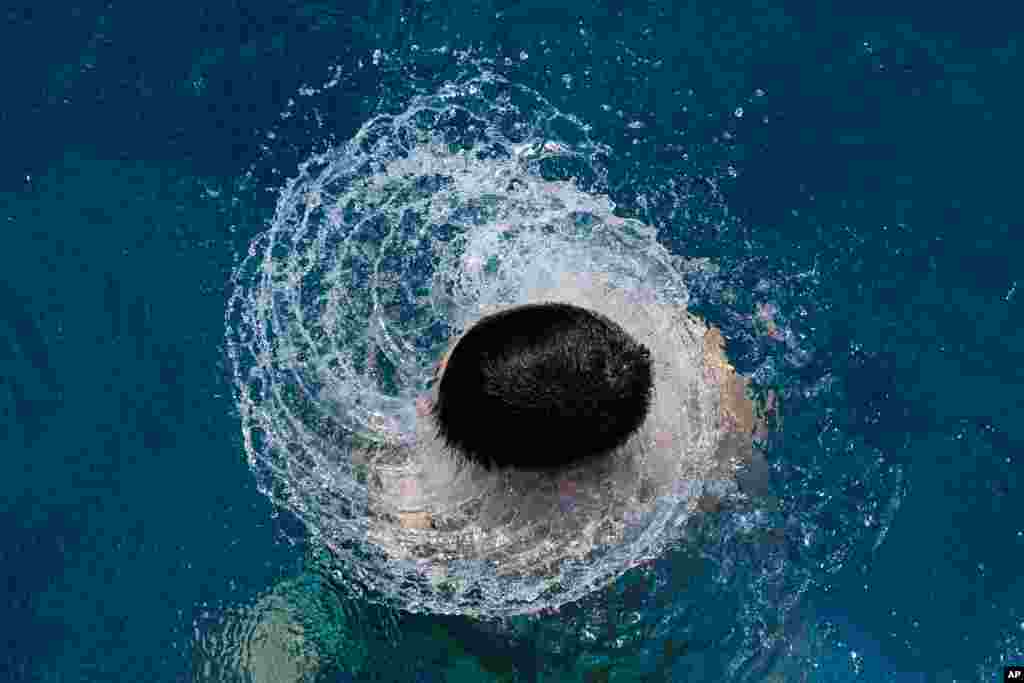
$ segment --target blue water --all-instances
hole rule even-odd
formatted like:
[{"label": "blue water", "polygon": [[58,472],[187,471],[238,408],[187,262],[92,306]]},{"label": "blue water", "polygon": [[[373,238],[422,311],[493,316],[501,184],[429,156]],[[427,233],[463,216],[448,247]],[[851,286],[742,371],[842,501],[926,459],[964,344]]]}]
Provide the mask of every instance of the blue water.
[{"label": "blue water", "polygon": [[[260,495],[246,462],[224,349],[224,310],[233,266],[272,215],[277,190],[309,154],[346,139],[375,111],[399,106],[412,87],[373,61],[375,49],[404,64],[422,89],[460,75],[457,49],[493,58],[496,69],[594,126],[590,136],[615,148],[609,180],[617,206],[659,228],[659,239],[676,253],[711,257],[740,286],[737,309],[770,294],[809,357],[771,380],[783,386],[833,382],[827,421],[784,424],[772,458],[805,452],[832,429],[904,472],[899,507],[880,542],[861,547],[833,573],[823,573],[804,597],[793,639],[808,657],[752,665],[752,679],[911,681],[992,681],[1005,663],[1024,663],[1024,519],[1020,507],[1024,349],[1019,193],[1021,57],[1014,10],[963,5],[858,3],[856,9],[793,3],[590,4],[559,8],[543,3],[372,3],[357,10],[321,3],[218,7],[111,3],[72,7],[7,6],[0,46],[5,69],[1,182],[5,259],[0,288],[2,570],[6,577],[0,643],[0,681],[235,681],[201,645],[227,615],[292,577],[301,577],[305,614],[327,638],[338,619],[348,624],[319,676],[325,680],[605,680],[714,679],[715,659],[664,647],[654,674],[616,670],[616,654],[563,665],[536,633],[557,627],[557,618],[516,636],[457,618],[399,615],[357,604],[307,572],[311,552],[296,521]],[[728,351],[750,373],[787,349],[752,345],[738,335]],[[710,319],[728,324],[713,295],[697,293]],[[303,96],[337,72],[345,76],[327,95]],[[667,192],[637,192],[663,182]]]}]

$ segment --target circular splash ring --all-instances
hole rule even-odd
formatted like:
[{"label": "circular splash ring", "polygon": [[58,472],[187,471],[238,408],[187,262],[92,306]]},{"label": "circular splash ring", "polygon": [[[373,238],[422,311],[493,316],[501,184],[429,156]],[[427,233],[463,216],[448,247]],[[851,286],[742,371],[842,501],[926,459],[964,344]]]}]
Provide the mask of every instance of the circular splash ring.
[{"label": "circular splash ring", "polygon": [[[653,227],[617,216],[606,183],[610,149],[589,139],[588,127],[558,111],[536,93],[484,70],[413,99],[400,113],[374,117],[348,143],[310,158],[281,190],[274,218],[237,269],[225,322],[246,454],[259,486],[276,504],[299,517],[312,538],[333,551],[329,571],[372,601],[384,601],[413,612],[461,613],[485,617],[552,611],[607,584],[632,566],[644,565],[629,576],[664,581],[649,563],[674,545],[697,491],[661,495],[653,510],[622,505],[625,534],[594,554],[570,558],[541,576],[515,576],[477,559],[446,560],[444,574],[431,570],[432,558],[404,559],[371,538],[415,533],[376,504],[369,470],[354,462],[353,449],[409,445],[418,437],[417,403],[449,341],[485,314],[545,295],[584,302],[596,277],[624,297],[648,325],[663,318],[696,341],[705,328],[685,313],[691,294],[683,283],[698,281],[701,296],[720,296],[726,320],[743,320],[733,310],[736,283],[706,264],[693,266],[658,246]],[[769,510],[741,506],[697,530],[693,549],[710,567],[716,589],[692,594],[694,604],[664,607],[664,589],[652,590],[633,629],[671,621],[676,632],[691,628],[694,607],[707,618],[723,596],[744,596],[736,613],[721,616],[735,637],[715,644],[735,674],[756,665],[757,652],[778,647],[780,628],[810,583],[842,566],[867,534],[881,541],[900,499],[902,472],[840,430],[812,431],[841,396],[842,383],[825,371],[824,377],[797,383],[783,394],[794,416],[789,452],[771,465],[775,503]],[[765,303],[757,311],[771,338],[786,346],[778,366],[803,355],[785,318],[791,302],[782,309]],[[704,430],[706,451],[720,426],[710,409]],[[717,362],[698,358],[696,342],[689,347],[694,367],[713,368]],[[586,286],[570,295],[572,277],[584,277]],[[771,357],[756,375],[772,377]],[[583,622],[571,627],[586,635],[590,627]]]},{"label": "circular splash ring", "polygon": [[[720,429],[717,389],[709,386],[703,341],[707,327],[686,313],[687,291],[673,259],[657,242],[652,228],[615,216],[608,198],[581,189],[577,170],[596,180],[603,174],[595,160],[606,151],[577,129],[575,144],[537,137],[560,116],[540,98],[524,98],[524,90],[492,76],[416,100],[400,115],[373,118],[349,143],[310,160],[282,192],[274,220],[237,270],[229,315],[229,345],[249,461],[265,494],[300,517],[355,575],[408,610],[499,616],[555,607],[602,586],[663,549],[709,487],[725,496],[731,481],[712,457]],[[658,369],[654,416],[603,470],[566,472],[560,481],[533,481],[533,475],[506,473],[486,477],[442,457],[417,418],[416,402],[445,343],[487,313],[518,304],[553,300],[575,303],[608,315],[653,350]],[[577,502],[614,480],[618,496],[578,507],[580,523],[551,539],[551,528],[522,513],[515,522],[495,521],[524,502],[527,490],[548,490],[547,503],[565,504],[567,490]],[[411,481],[434,493],[430,529],[408,513],[381,504],[388,485],[378,480],[385,470],[408,496]],[[370,449],[390,461],[369,471],[360,456]],[[491,523],[471,519],[487,499]],[[551,560],[538,571],[537,557]]]}]

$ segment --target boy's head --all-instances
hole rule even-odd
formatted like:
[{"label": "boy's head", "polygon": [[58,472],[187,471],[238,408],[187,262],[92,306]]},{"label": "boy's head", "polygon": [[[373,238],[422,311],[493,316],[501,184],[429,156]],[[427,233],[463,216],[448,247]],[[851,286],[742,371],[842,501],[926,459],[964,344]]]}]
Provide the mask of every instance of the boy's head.
[{"label": "boy's head", "polygon": [[481,319],[459,339],[444,361],[432,413],[440,435],[451,449],[488,468],[494,465],[531,470],[552,470],[605,454],[624,444],[645,420],[651,401],[653,380],[650,352],[613,321],[597,313],[569,304],[547,303],[518,306]]}]

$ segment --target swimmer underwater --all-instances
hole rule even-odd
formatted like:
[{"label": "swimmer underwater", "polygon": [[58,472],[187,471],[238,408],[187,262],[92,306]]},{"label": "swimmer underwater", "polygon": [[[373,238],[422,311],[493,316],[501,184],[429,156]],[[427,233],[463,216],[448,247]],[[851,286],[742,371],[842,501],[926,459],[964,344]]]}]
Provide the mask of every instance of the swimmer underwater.
[{"label": "swimmer underwater", "polygon": [[[456,337],[438,362],[431,390],[417,400],[417,433],[413,442],[363,445],[352,450],[352,463],[367,479],[373,521],[367,538],[393,558],[417,560],[433,578],[444,578],[447,563],[454,560],[492,560],[497,574],[551,575],[565,558],[583,559],[597,546],[615,544],[682,479],[698,483],[686,506],[693,515],[717,510],[726,494],[736,491],[755,498],[767,494],[768,465],[753,443],[766,429],[761,413],[772,410],[772,396],[762,410],[747,396],[748,380],[738,374],[726,357],[721,333],[684,310],[659,310],[655,315],[598,279],[583,276],[576,282],[574,303],[553,302],[550,296],[487,314]],[[687,355],[686,372],[677,376],[673,357]]]}]

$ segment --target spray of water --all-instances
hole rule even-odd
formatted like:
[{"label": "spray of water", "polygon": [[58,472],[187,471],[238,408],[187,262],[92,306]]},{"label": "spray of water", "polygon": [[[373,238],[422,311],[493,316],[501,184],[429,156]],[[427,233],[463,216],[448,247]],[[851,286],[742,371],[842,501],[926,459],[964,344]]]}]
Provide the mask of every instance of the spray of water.
[{"label": "spray of water", "polygon": [[[676,263],[646,225],[617,217],[608,198],[582,189],[575,169],[596,183],[602,173],[595,159],[606,151],[577,128],[569,141],[540,137],[540,124],[560,117],[537,96],[491,75],[414,100],[404,113],[370,120],[349,143],[307,162],[282,194],[272,226],[255,244],[239,269],[229,317],[230,343],[247,454],[263,491],[303,520],[311,532],[333,549],[352,574],[409,610],[499,616],[557,606],[604,585],[638,562],[656,556],[693,511],[700,493],[728,485],[716,479],[712,452],[718,439],[718,388],[708,385],[702,366],[704,325],[686,314],[687,291]],[[525,474],[486,474],[444,456],[416,420],[415,402],[447,340],[484,315],[510,305],[553,300],[575,303],[610,316],[651,349],[657,362],[655,407],[645,427],[600,475],[615,485],[615,505],[597,500],[584,527],[562,530],[561,543],[551,542],[552,528],[512,511],[538,483]],[[353,451],[370,445],[393,446],[388,475],[420,478],[413,502],[428,503],[437,529],[411,531],[371,502],[373,485],[353,463]],[[541,557],[575,560],[545,574],[523,576]],[[483,524],[484,515],[515,518]],[[413,558],[401,548],[421,545]]]},{"label": "spray of water", "polygon": [[[261,491],[303,521],[312,538],[331,551],[332,572],[367,600],[391,603],[405,610],[503,617],[562,608],[560,620],[536,622],[531,638],[567,661],[601,645],[622,662],[631,651],[643,665],[666,659],[652,675],[689,676],[696,660],[685,654],[714,649],[729,680],[756,680],[772,667],[783,643],[800,628],[800,597],[817,579],[839,570],[857,549],[880,544],[901,500],[902,472],[830,419],[843,397],[843,385],[830,374],[790,381],[786,371],[807,365],[809,354],[800,320],[814,300],[796,291],[813,284],[814,272],[761,280],[747,292],[740,262],[732,272],[667,253],[650,226],[625,216],[609,197],[607,178],[617,154],[589,136],[590,127],[554,107],[538,94],[475,64],[454,82],[416,94],[397,112],[371,118],[349,141],[309,158],[279,192],[275,215],[236,270],[225,323],[246,454]],[[514,500],[517,485],[444,463],[425,436],[415,406],[448,342],[484,315],[507,306],[550,298],[598,309],[652,347],[660,361],[659,403],[650,425],[669,433],[670,448],[652,449],[655,434],[645,428],[635,439],[638,467],[613,466],[596,476],[619,482],[620,496],[601,510],[585,509],[595,526],[581,530],[587,553],[565,543],[540,544],[546,530],[493,518],[481,525],[483,499]],[[686,313],[696,298],[751,349],[755,380],[780,387],[787,407],[785,456],[772,459],[773,504],[738,503],[726,514],[695,525],[694,504],[701,492],[736,497],[734,485],[707,458],[719,436],[717,394],[705,386],[698,342],[707,328]],[[353,455],[370,447],[392,453],[382,470],[423,484],[414,494],[432,511],[437,529],[409,529],[397,522],[399,511],[375,504],[375,492],[388,488]],[[650,216],[700,221],[681,184],[661,182],[629,192]],[[558,560],[542,572],[521,572],[542,555]],[[652,494],[641,495],[643,481],[673,482]],[[767,353],[758,333],[763,328],[780,353]],[[597,603],[586,597],[615,581]]]}]

